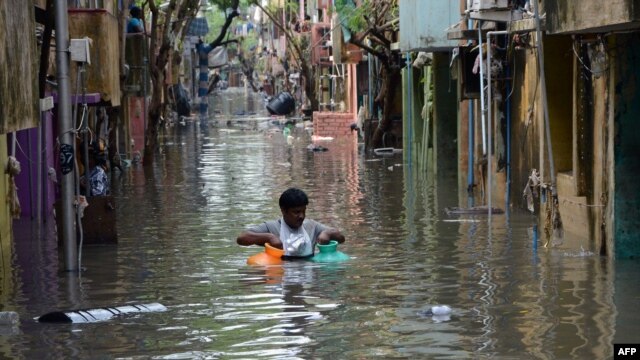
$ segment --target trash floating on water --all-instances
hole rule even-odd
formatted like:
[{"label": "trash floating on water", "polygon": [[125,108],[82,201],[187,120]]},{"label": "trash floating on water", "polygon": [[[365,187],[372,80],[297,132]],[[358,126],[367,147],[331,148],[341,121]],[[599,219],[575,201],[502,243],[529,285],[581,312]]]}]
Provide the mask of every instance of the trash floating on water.
[{"label": "trash floating on water", "polygon": [[398,153],[402,153],[402,149],[398,149],[389,147],[385,148],[378,148],[374,149],[374,152],[376,155],[383,156],[393,155]]},{"label": "trash floating on water", "polygon": [[20,334],[20,330],[18,324],[19,320],[19,316],[17,312],[11,311],[0,311],[0,336],[7,336],[16,335]]},{"label": "trash floating on water", "polygon": [[418,315],[422,317],[429,317],[435,322],[442,322],[449,321],[452,310],[449,306],[445,305],[435,305],[425,310],[418,311]]},{"label": "trash floating on water", "polygon": [[270,100],[266,107],[268,111],[271,115],[286,115],[292,112],[295,108],[295,101],[293,97],[290,93],[286,92],[282,92],[275,97]]},{"label": "trash floating on water", "polygon": [[312,137],[312,141],[331,141],[335,139],[332,137],[326,137],[314,135]]},{"label": "trash floating on water", "polygon": [[575,251],[566,251],[562,253],[563,256],[568,257],[589,257],[596,256],[596,253],[586,250],[582,247],[580,248],[582,249]]},{"label": "trash floating on water", "polygon": [[307,147],[307,148],[309,151],[318,152],[323,152],[328,150],[327,148],[322,146],[313,144],[309,144]]},{"label": "trash floating on water", "polygon": [[114,316],[131,313],[156,312],[163,312],[167,310],[167,308],[161,304],[156,303],[146,304],[128,305],[117,307],[110,307],[91,309],[87,309],[67,311],[58,311],[50,312],[35,319],[39,322],[50,323],[91,323],[108,320]]},{"label": "trash floating on water", "polygon": [[424,316],[443,315],[450,315],[452,310],[449,306],[445,305],[435,305],[424,311],[419,312]]},{"label": "trash floating on water", "polygon": [[0,314],[0,326],[13,325],[17,324],[19,320],[19,316],[18,313],[11,311],[1,311]]},{"label": "trash floating on water", "polygon": [[472,223],[481,222],[481,220],[479,219],[443,219],[442,222],[462,223]]},{"label": "trash floating on water", "polygon": [[[488,214],[488,207],[484,206],[479,206],[477,207],[466,208],[454,207],[449,207],[445,208],[446,215],[483,215]],[[499,208],[492,208],[491,210],[492,214],[502,214],[505,212]]]}]

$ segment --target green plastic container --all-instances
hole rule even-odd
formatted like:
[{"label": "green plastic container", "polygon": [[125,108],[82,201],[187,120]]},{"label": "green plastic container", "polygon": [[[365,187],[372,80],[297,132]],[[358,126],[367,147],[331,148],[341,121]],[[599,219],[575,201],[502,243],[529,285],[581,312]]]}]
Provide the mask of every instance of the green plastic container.
[{"label": "green plastic container", "polygon": [[315,254],[310,260],[314,262],[325,263],[330,263],[341,262],[349,260],[350,258],[349,256],[337,250],[338,242],[332,239],[328,245],[322,245],[318,244],[319,253]]}]

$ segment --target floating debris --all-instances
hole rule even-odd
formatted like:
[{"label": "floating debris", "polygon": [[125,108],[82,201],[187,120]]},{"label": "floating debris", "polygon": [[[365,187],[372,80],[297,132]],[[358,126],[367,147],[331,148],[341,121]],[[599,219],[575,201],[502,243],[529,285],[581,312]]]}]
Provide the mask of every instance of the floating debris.
[{"label": "floating debris", "polygon": [[128,305],[117,307],[110,307],[68,311],[58,311],[50,312],[35,319],[39,322],[46,323],[90,323],[109,320],[111,318],[117,315],[132,313],[153,312],[162,312],[168,309],[160,303],[151,303],[149,304]]},{"label": "floating debris", "polygon": [[442,322],[449,321],[451,316],[452,310],[448,305],[435,305],[425,310],[419,311],[418,310],[417,315],[423,317],[429,317],[435,322]]},{"label": "floating debris", "polygon": [[[483,215],[488,214],[489,207],[484,206],[480,206],[478,207],[465,208],[455,207],[449,207],[445,208],[446,215]],[[491,208],[492,214],[504,214],[503,210],[499,208]]]},{"label": "floating debris", "polygon": [[327,148],[322,146],[313,144],[309,144],[307,147],[308,150],[310,151],[319,152],[323,152],[328,150]]},{"label": "floating debris", "polygon": [[402,153],[402,149],[398,149],[389,147],[385,148],[378,148],[374,149],[374,153],[377,155],[382,156],[388,156],[393,155],[398,153]]}]

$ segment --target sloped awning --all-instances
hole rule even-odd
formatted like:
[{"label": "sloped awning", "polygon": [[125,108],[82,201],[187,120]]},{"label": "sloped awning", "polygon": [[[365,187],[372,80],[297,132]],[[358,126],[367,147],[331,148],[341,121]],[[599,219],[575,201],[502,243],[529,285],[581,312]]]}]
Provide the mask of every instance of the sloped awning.
[{"label": "sloped awning", "polygon": [[209,31],[207,19],[203,17],[199,17],[192,19],[187,30],[187,35],[192,36],[203,36],[207,35]]}]

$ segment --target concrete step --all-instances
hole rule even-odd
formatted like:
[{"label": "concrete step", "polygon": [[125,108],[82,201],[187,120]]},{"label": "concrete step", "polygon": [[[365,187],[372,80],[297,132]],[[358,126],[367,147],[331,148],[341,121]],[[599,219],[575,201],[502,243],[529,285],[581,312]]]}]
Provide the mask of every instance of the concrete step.
[{"label": "concrete step", "polygon": [[560,214],[563,224],[564,231],[582,238],[592,239],[591,232],[592,227],[589,222],[589,214],[590,208],[585,205],[587,205],[587,201],[586,197],[568,196],[563,196],[561,192],[559,191],[558,195]]},{"label": "concrete step", "polygon": [[572,172],[559,172],[556,179],[557,185],[556,183],[558,194],[564,196],[573,196],[577,195],[576,191],[577,192],[575,184],[575,180]]}]

